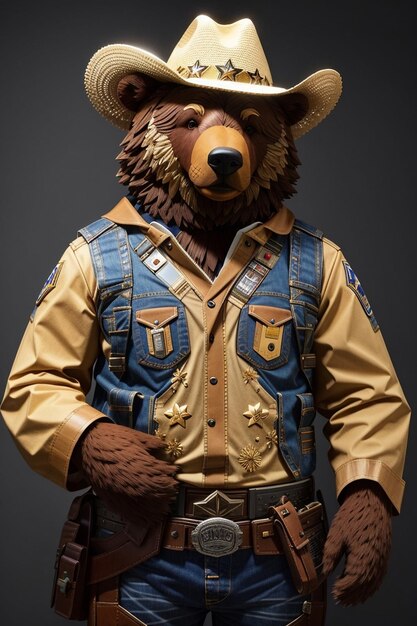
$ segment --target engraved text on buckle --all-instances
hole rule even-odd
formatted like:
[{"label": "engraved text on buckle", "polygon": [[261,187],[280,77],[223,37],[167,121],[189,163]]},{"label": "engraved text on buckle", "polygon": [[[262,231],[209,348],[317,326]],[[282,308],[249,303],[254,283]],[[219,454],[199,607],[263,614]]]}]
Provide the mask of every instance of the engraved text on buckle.
[{"label": "engraved text on buckle", "polygon": [[242,532],[237,523],[231,520],[219,517],[215,517],[203,521],[198,524],[191,534],[192,543],[197,551],[207,556],[219,557],[231,554],[237,550],[242,542]]}]

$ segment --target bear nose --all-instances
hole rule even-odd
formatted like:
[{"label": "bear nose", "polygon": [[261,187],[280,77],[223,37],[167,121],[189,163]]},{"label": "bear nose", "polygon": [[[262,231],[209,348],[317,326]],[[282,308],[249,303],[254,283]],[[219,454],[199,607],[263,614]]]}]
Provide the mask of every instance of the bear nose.
[{"label": "bear nose", "polygon": [[242,155],[237,149],[226,147],[216,147],[208,154],[208,164],[217,175],[224,177],[229,176],[242,167],[243,163]]}]

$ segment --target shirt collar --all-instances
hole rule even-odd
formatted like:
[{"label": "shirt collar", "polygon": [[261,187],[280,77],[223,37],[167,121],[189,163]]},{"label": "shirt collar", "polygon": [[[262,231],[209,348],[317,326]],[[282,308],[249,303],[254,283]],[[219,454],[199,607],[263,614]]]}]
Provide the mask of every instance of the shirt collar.
[{"label": "shirt collar", "polygon": [[[158,246],[168,237],[170,228],[164,232],[147,222],[125,196],[118,203],[112,210],[103,216],[112,221],[120,225],[135,226],[139,226],[144,233]],[[258,224],[246,231],[246,234],[259,243],[264,244],[268,239],[271,233],[286,235],[291,231],[295,220],[293,213],[286,207],[283,207],[265,223]],[[151,221],[156,221],[153,217]]]}]

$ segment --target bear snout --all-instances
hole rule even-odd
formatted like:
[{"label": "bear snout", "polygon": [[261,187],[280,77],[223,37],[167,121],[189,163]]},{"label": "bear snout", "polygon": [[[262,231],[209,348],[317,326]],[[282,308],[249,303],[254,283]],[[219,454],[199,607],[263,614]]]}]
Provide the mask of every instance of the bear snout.
[{"label": "bear snout", "polygon": [[226,201],[238,196],[247,189],[251,181],[251,167],[249,151],[247,144],[241,133],[230,127],[218,125],[210,127],[202,132],[194,145],[191,155],[191,162],[188,174],[191,181],[199,193],[211,199],[218,201]]},{"label": "bear snout", "polygon": [[237,149],[226,147],[220,147],[212,149],[208,156],[208,163],[217,175],[223,178],[232,174],[240,168],[243,164],[243,159],[241,154]]}]

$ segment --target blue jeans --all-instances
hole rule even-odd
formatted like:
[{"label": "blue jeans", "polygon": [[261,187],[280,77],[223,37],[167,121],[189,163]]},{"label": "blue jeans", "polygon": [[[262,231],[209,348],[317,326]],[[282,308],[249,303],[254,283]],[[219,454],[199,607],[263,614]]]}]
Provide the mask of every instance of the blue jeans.
[{"label": "blue jeans", "polygon": [[285,626],[302,613],[303,601],[308,598],[298,595],[291,581],[288,566],[283,556],[256,556],[251,549],[242,549],[230,555],[221,557],[206,557],[192,550],[176,551],[163,549],[159,555],[135,567],[121,576],[119,604],[148,626],[202,626],[207,614],[211,611],[213,626]]}]

